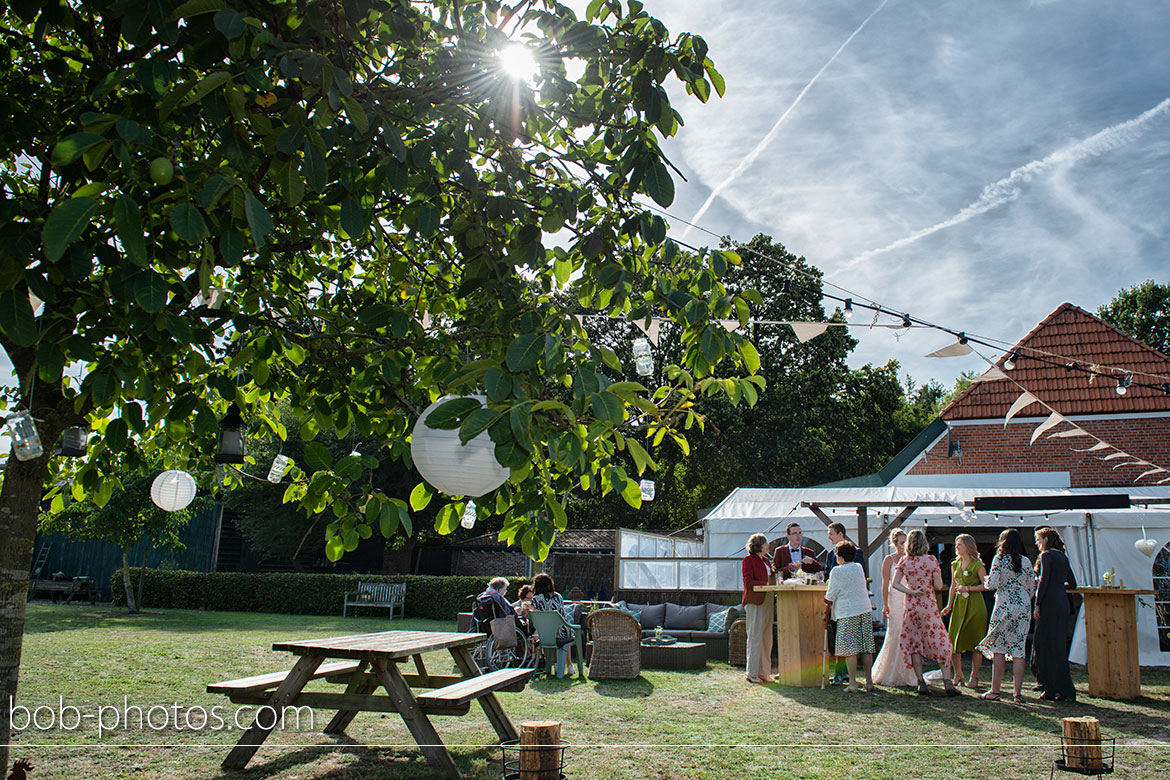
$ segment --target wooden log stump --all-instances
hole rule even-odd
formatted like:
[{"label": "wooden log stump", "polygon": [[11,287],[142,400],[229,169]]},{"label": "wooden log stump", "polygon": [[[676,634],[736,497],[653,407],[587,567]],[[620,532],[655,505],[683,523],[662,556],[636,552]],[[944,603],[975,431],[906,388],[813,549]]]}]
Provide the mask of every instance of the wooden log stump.
[{"label": "wooden log stump", "polygon": [[1100,770],[1103,765],[1100,727],[1098,719],[1091,717],[1067,717],[1062,719],[1062,731],[1066,766],[1071,769]]},{"label": "wooden log stump", "polygon": [[561,723],[554,721],[532,721],[520,723],[519,754],[519,780],[558,780],[560,776],[561,755],[560,738]]}]

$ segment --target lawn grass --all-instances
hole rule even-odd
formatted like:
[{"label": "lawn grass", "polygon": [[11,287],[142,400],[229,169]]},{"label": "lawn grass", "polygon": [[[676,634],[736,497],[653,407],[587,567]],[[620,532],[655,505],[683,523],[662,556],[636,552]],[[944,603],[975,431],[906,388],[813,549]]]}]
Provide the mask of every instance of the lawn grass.
[{"label": "lawn grass", "polygon": [[[1130,778],[1170,777],[1170,671],[1144,671],[1143,698],[1130,703],[1088,698],[1085,671],[1073,671],[1081,697],[1076,704],[1043,702],[1029,691],[1024,706],[977,701],[972,696],[922,698],[909,691],[888,689],[872,694],[748,685],[740,669],[712,661],[705,672],[646,671],[633,682],[536,678],[524,692],[499,695],[513,722],[547,718],[562,721],[564,738],[572,743],[566,773],[571,778],[944,778],[1047,777],[1061,716],[1090,715],[1101,719],[1103,733],[1118,737],[1117,777]],[[179,716],[192,707],[232,709],[225,697],[204,693],[206,683],[291,668],[292,656],[270,651],[272,642],[398,628],[454,630],[447,622],[173,610],[130,616],[110,608],[29,605],[18,704],[58,706],[58,698],[88,714],[103,705],[180,706]],[[233,730],[118,729],[100,736],[92,721],[75,730],[30,728],[15,734],[12,758],[31,758],[37,778],[165,778],[177,780],[220,778],[402,779],[434,777],[398,715],[360,714],[342,738],[319,733],[332,713],[316,711],[316,728],[276,730],[245,772],[222,773],[218,765],[239,735]],[[466,778],[498,778],[502,775],[495,735],[477,706],[465,717],[432,719]],[[428,668],[440,673],[452,667],[448,654],[428,656]]]}]

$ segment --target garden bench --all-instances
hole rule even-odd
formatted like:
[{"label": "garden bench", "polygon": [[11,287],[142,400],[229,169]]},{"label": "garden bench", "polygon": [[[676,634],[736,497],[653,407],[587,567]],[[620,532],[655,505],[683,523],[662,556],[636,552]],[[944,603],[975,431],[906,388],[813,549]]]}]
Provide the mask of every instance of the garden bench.
[{"label": "garden bench", "polygon": [[445,687],[419,694],[417,699],[422,709],[436,715],[448,710],[466,712],[470,702],[486,695],[505,690],[513,691],[522,690],[528,678],[532,676],[536,670],[532,668],[507,668],[456,682]]},{"label": "garden bench", "polygon": [[70,580],[50,580],[36,579],[29,581],[28,590],[28,599],[32,599],[36,593],[49,593],[53,603],[57,603],[59,595],[64,594],[65,599],[64,603],[69,604],[74,597],[79,597],[83,595],[88,599],[91,605],[96,603],[94,593],[91,587],[92,580],[88,577],[77,577]]},{"label": "garden bench", "polygon": [[[207,692],[224,694],[229,695],[259,692],[274,688],[284,681],[288,674],[288,671],[282,671],[215,683],[207,685]],[[316,679],[333,675],[342,675],[351,673],[357,669],[361,662],[355,661],[346,661],[324,664],[320,665],[309,679]]]},{"label": "garden bench", "polygon": [[390,618],[394,619],[394,613],[396,608],[400,618],[404,616],[404,608],[406,587],[405,583],[363,583],[358,584],[358,589],[356,593],[346,593],[343,608],[343,616],[347,616],[348,607],[378,607],[390,609]]}]

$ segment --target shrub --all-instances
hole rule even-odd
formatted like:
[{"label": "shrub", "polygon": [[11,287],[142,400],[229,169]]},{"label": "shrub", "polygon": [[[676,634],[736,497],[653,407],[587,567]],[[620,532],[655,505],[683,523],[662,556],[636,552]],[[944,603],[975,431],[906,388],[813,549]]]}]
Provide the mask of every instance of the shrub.
[{"label": "shrub", "polygon": [[[355,592],[359,582],[406,583],[405,616],[444,620],[454,620],[458,612],[470,610],[470,596],[482,593],[491,577],[476,576],[386,575],[291,573],[196,572],[177,570],[147,569],[143,592],[144,605],[154,608],[194,609],[324,615],[340,615],[345,594]],[[116,605],[125,605],[121,571],[112,574],[111,583]],[[517,599],[519,586],[529,583],[528,578],[510,578],[509,599]],[[131,579],[135,588],[142,569],[131,568]]]}]

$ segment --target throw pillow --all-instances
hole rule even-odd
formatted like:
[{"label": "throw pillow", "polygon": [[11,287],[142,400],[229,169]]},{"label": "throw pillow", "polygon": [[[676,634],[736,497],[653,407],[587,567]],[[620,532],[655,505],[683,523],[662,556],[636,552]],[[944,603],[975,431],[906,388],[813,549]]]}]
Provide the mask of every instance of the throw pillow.
[{"label": "throw pillow", "polygon": [[727,621],[731,607],[726,609],[712,613],[708,618],[707,631],[712,632],[721,633],[727,631]]}]

